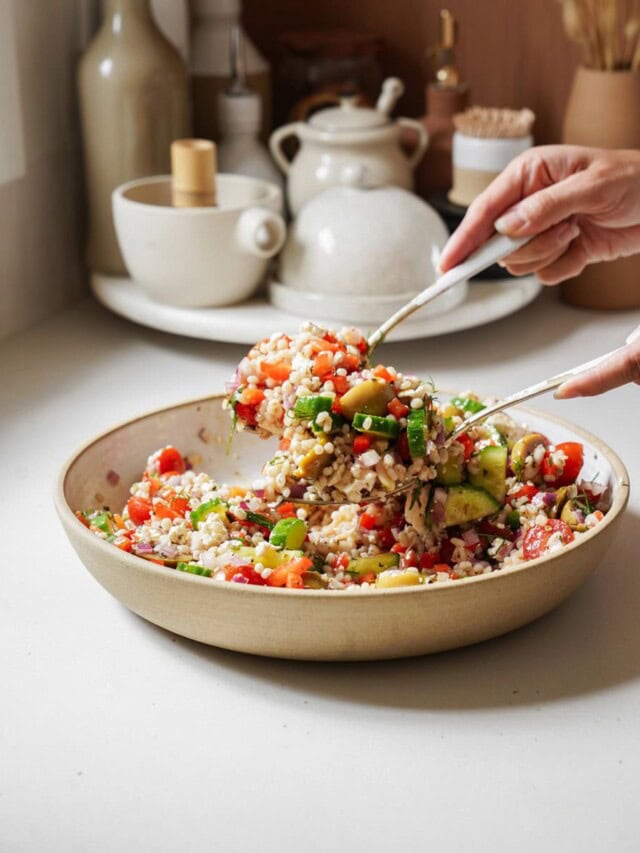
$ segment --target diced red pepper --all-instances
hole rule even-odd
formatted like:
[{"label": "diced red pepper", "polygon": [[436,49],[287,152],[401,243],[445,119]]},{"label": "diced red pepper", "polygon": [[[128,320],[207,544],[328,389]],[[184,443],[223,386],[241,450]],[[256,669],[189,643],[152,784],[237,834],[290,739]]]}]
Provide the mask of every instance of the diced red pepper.
[{"label": "diced red pepper", "polygon": [[161,451],[158,458],[158,471],[161,476],[169,472],[175,472],[182,474],[186,469],[186,462],[178,450],[172,446],[168,446]]},{"label": "diced red pepper", "polygon": [[314,360],[313,371],[313,376],[322,377],[328,374],[332,374],[334,365],[333,353],[324,351],[326,352],[319,352]]},{"label": "diced red pepper", "polygon": [[525,497],[530,500],[539,492],[539,488],[531,484],[524,484],[516,493],[509,495],[508,500],[511,501],[519,499]]},{"label": "diced red pepper", "polygon": [[277,506],[276,510],[279,515],[284,518],[293,517],[296,515],[296,509],[294,504],[290,502],[286,502]]},{"label": "diced red pepper", "polygon": [[355,454],[361,454],[365,452],[370,449],[371,445],[371,438],[366,435],[357,435],[353,441],[353,449]]},{"label": "diced red pepper", "polygon": [[238,403],[255,408],[265,399],[265,393],[260,389],[247,387],[242,390],[238,399]]},{"label": "diced red pepper", "polygon": [[260,371],[262,375],[278,383],[283,383],[289,378],[291,371],[291,364],[288,362],[283,360],[272,362],[265,360],[260,365]]},{"label": "diced red pepper", "polygon": [[322,381],[331,381],[337,394],[342,395],[348,391],[350,387],[349,382],[347,377],[339,374],[331,373],[322,377]]},{"label": "diced red pepper", "polygon": [[360,584],[367,583],[374,583],[376,579],[376,572],[369,572],[360,575],[359,580]]},{"label": "diced red pepper", "polygon": [[407,547],[398,542],[396,542],[391,548],[390,550],[394,553],[400,554],[404,554],[407,550]]},{"label": "diced red pepper", "polygon": [[337,556],[334,562],[334,566],[343,570],[346,570],[350,562],[350,557],[344,553]]},{"label": "diced red pepper", "polygon": [[474,447],[474,441],[467,433],[463,433],[455,440],[463,446],[464,454],[464,460],[467,461],[473,453]]},{"label": "diced red pepper", "polygon": [[172,509],[164,502],[159,501],[155,503],[153,510],[156,518],[163,519],[167,518],[171,520],[181,517],[179,513]]},{"label": "diced red pepper", "polygon": [[364,529],[369,531],[374,529],[376,525],[376,519],[372,516],[365,512],[360,517],[359,522],[359,526]]},{"label": "diced red pepper", "polygon": [[172,498],[169,505],[172,510],[177,513],[181,516],[185,516],[189,509],[189,500],[185,497],[177,496]]},{"label": "diced red pepper", "polygon": [[380,547],[385,550],[390,550],[395,542],[395,538],[390,528],[384,528],[379,531],[377,536],[379,548]]},{"label": "diced red pepper", "polygon": [[386,382],[393,383],[396,377],[383,365],[379,365],[374,368],[373,374],[376,378],[380,378],[386,381]]},{"label": "diced red pepper", "polygon": [[387,405],[388,412],[398,419],[406,416],[410,412],[410,407],[401,402],[397,397],[394,397]]},{"label": "diced red pepper", "polygon": [[429,553],[423,553],[419,559],[419,567],[424,570],[428,570],[433,568],[436,564],[437,555]]}]

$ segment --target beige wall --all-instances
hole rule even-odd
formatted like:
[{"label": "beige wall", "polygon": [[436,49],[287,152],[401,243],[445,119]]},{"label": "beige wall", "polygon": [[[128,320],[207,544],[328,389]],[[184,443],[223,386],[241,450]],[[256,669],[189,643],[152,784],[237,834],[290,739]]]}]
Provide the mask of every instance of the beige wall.
[{"label": "beige wall", "polygon": [[74,84],[75,63],[92,23],[92,0],[0,0],[0,123],[4,129],[0,134],[0,258],[0,339],[38,322],[76,298],[87,286],[82,260],[82,237],[81,168]]}]

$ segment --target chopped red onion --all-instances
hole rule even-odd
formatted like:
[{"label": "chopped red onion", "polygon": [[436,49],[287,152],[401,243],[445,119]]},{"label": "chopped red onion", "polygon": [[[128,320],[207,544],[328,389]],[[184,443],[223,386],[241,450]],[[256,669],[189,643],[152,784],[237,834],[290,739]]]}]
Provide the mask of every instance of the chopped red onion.
[{"label": "chopped red onion", "polygon": [[295,499],[299,499],[303,498],[307,489],[306,484],[301,483],[297,483],[290,486],[290,497]]},{"label": "chopped red onion", "polygon": [[168,544],[163,545],[158,549],[158,553],[163,556],[170,559],[174,558],[178,554],[178,550],[177,546],[171,543],[166,543]]},{"label": "chopped red onion", "polygon": [[136,553],[141,555],[144,554],[150,554],[154,552],[153,545],[146,543],[134,543],[134,549]]},{"label": "chopped red onion", "polygon": [[463,532],[461,537],[465,544],[465,545],[473,548],[481,541],[476,531],[472,530],[468,530]]},{"label": "chopped red onion", "polygon": [[241,573],[236,573],[238,574],[233,575],[231,579],[232,582],[244,584],[249,584],[249,579],[246,577]]}]

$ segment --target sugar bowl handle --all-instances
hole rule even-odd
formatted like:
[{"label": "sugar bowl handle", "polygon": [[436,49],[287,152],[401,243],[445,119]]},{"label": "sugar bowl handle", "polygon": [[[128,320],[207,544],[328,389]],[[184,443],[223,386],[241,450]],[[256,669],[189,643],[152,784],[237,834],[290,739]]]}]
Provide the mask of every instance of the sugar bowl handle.
[{"label": "sugar bowl handle", "polygon": [[299,138],[299,129],[303,123],[295,122],[283,126],[275,130],[271,135],[269,141],[269,146],[273,157],[280,169],[285,175],[289,174],[291,163],[282,150],[282,144],[284,140],[290,137],[295,137]]},{"label": "sugar bowl handle", "polygon": [[395,121],[400,128],[412,131],[416,136],[416,143],[414,148],[411,153],[407,155],[407,160],[413,169],[420,161],[428,145],[429,139],[428,132],[421,122],[408,118],[401,117]]}]

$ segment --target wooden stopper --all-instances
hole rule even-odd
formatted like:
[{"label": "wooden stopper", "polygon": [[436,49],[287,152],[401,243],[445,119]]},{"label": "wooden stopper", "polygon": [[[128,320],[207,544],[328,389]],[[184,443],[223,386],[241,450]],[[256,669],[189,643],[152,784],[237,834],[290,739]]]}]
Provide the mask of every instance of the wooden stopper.
[{"label": "wooden stopper", "polygon": [[212,141],[203,139],[180,139],[173,142],[171,146],[172,192],[172,204],[176,207],[216,206],[216,146]]}]

